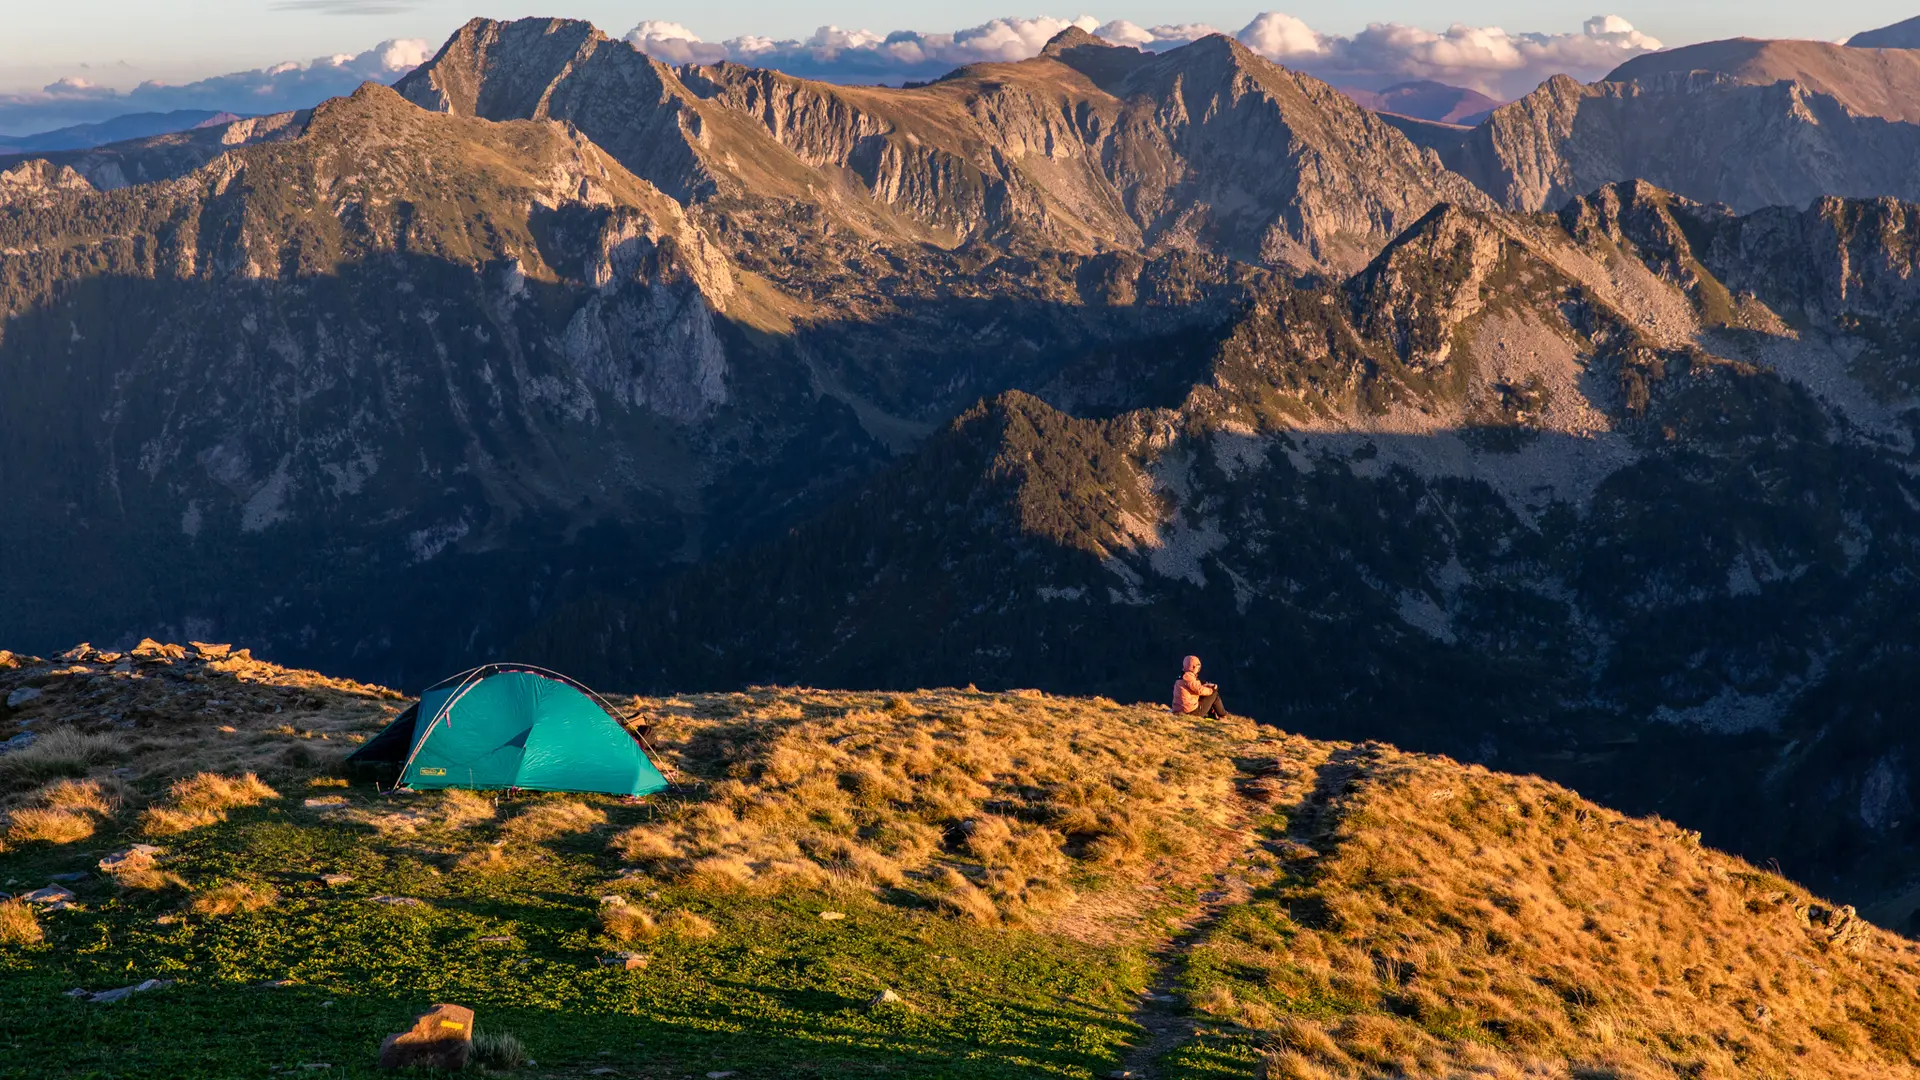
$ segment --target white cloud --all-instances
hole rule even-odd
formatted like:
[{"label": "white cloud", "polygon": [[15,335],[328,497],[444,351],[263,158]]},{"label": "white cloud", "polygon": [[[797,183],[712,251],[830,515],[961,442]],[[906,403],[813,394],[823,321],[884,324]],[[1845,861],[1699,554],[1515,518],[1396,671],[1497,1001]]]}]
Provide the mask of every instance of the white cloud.
[{"label": "white cloud", "polygon": [[935,77],[967,64],[1026,59],[1038,54],[1048,40],[1073,25],[1093,33],[1101,24],[1089,15],[1075,19],[1005,17],[951,33],[893,32],[885,35],[825,25],[805,40],[775,40],[759,36],[744,36],[721,42],[704,42],[679,23],[644,21],[624,38],[643,52],[669,63],[713,63],[726,60],[785,71],[799,76],[839,81],[894,81]]},{"label": "white cloud", "polygon": [[390,83],[433,56],[435,47],[419,39],[388,40],[362,53],[321,57],[304,64],[292,62],[180,84],[149,81],[125,91],[98,86],[78,77],[63,78],[34,93],[0,95],[0,135],[33,133],[80,123],[95,122],[130,113],[199,109],[249,114],[262,114],[309,107],[331,97],[349,93],[366,81]]},{"label": "white cloud", "polygon": [[[1591,81],[1635,55],[1662,47],[1618,15],[1595,16],[1578,33],[1510,33],[1501,28],[1455,25],[1438,32],[1398,23],[1376,23],[1350,37],[1322,34],[1297,18],[1279,11],[1259,14],[1233,36],[1260,55],[1337,83],[1375,88],[1410,79],[1436,79],[1499,96],[1518,96],[1558,72]],[[1144,26],[1122,20],[1100,23],[1088,15],[1071,20],[1048,17],[998,19],[950,34],[897,31],[885,35],[827,26],[805,40],[774,40],[754,35],[707,43],[680,23],[643,21],[625,39],[641,50],[668,63],[711,63],[726,60],[835,81],[897,81],[934,77],[971,62],[1021,60],[1037,54],[1049,38],[1073,24],[1112,42],[1158,52],[1222,31],[1197,23]]]}]

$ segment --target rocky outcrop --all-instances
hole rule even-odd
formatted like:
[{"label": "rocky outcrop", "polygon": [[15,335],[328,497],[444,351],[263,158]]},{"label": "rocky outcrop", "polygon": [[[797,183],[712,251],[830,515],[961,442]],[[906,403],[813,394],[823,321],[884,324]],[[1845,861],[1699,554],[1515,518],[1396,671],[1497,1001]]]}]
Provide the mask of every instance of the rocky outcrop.
[{"label": "rocky outcrop", "polygon": [[[1760,81],[1739,72],[1628,67],[1606,81],[1585,86],[1560,75],[1520,100],[1499,109],[1444,155],[1447,163],[1509,209],[1557,210],[1566,200],[1607,184],[1639,178],[1703,203],[1724,203],[1743,213],[1773,205],[1804,206],[1821,196],[1920,198],[1913,162],[1920,159],[1920,125],[1898,109],[1893,120],[1861,109],[1889,110],[1886,100],[1852,83],[1808,77]],[[1920,87],[1920,64],[1911,80]]]},{"label": "rocky outcrop", "polygon": [[43,201],[46,197],[65,192],[79,192],[92,191],[93,187],[86,179],[70,167],[56,165],[43,159],[35,159],[0,171],[0,205],[17,204]]}]

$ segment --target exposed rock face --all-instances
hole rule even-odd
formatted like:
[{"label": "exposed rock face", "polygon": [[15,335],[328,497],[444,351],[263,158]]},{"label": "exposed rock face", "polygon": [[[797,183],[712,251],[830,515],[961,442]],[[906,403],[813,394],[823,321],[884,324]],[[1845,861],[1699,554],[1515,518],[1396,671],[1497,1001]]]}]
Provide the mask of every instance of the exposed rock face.
[{"label": "exposed rock face", "polygon": [[56,165],[42,158],[24,162],[0,172],[0,205],[44,202],[42,197],[53,193],[92,190],[92,185],[82,176],[69,167]]},{"label": "exposed rock face", "polygon": [[1920,158],[1920,126],[1853,114],[1834,98],[1790,80],[1757,87],[1714,72],[1662,76],[1647,82],[1581,85],[1561,75],[1519,101],[1501,108],[1446,155],[1449,163],[1506,206],[1517,209],[1558,209],[1567,199],[1606,184],[1639,177],[1699,201],[1724,203],[1744,212],[1771,205],[1803,206],[1822,195],[1920,197],[1911,163]]},{"label": "exposed rock face", "polygon": [[[310,111],[305,110],[220,122],[171,133],[39,155],[56,166],[76,172],[91,186],[105,190],[184,177],[235,147],[292,138],[304,127]],[[0,154],[0,171],[27,159]]]}]

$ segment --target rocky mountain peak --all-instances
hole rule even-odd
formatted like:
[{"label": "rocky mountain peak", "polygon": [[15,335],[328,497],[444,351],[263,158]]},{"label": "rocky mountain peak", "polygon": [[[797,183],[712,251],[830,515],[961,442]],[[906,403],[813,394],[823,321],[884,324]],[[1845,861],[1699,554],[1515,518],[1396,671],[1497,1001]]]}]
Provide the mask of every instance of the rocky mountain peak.
[{"label": "rocky mountain peak", "polygon": [[1111,49],[1119,47],[1093,34],[1078,26],[1071,26],[1054,36],[1046,43],[1041,52],[1043,56],[1055,57],[1079,48]]},{"label": "rocky mountain peak", "polygon": [[69,166],[59,165],[45,159],[30,159],[8,168],[0,169],[0,205],[21,204],[64,192],[93,191],[93,186],[86,178]]}]

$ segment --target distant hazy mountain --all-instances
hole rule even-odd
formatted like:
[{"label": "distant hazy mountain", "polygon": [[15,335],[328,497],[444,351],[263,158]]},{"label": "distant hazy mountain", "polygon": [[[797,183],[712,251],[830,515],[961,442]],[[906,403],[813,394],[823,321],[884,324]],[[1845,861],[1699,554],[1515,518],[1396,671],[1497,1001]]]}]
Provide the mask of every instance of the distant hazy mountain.
[{"label": "distant hazy mountain", "polygon": [[98,123],[83,124],[25,136],[0,136],[0,151],[15,153],[59,151],[85,149],[122,141],[172,133],[239,120],[235,114],[202,110],[179,110],[170,112],[129,114]]},{"label": "distant hazy mountain", "polygon": [[1709,43],[1636,58],[1593,85],[1558,76],[1528,96],[1494,111],[1480,126],[1440,149],[1447,163],[1510,209],[1550,209],[1603,185],[1640,178],[1704,203],[1723,203],[1743,211],[1774,205],[1804,206],[1823,196],[1920,198],[1920,51],[1857,49],[1815,42],[1742,40]]},{"label": "distant hazy mountain", "polygon": [[1856,34],[1845,43],[1852,48],[1907,49],[1920,48],[1920,16],[1885,27]]},{"label": "distant hazy mountain", "polygon": [[1378,91],[1343,87],[1341,91],[1364,108],[1434,122],[1464,125],[1477,124],[1502,102],[1476,91],[1427,80],[1397,84]]}]

